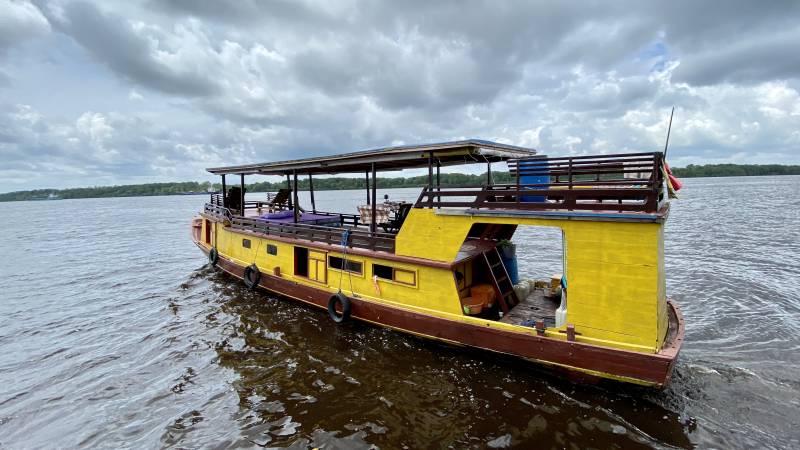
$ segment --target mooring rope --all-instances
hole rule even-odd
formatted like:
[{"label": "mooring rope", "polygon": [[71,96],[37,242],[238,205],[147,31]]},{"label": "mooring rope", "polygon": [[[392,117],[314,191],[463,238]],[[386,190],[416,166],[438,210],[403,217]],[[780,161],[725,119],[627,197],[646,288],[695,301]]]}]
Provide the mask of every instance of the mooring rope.
[{"label": "mooring rope", "polygon": [[345,270],[348,274],[351,295],[355,295],[352,284],[352,275],[347,266],[348,259],[347,258],[347,253],[348,243],[350,235],[350,229],[345,229],[342,234],[341,242],[343,258],[342,266],[340,270],[340,274],[339,287],[338,289],[341,293],[341,288],[343,273]]}]

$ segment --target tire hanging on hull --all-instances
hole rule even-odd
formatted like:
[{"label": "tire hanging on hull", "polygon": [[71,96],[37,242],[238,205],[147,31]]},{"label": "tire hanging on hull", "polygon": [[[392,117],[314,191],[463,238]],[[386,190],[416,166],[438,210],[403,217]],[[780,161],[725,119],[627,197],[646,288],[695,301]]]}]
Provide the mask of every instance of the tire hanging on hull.
[{"label": "tire hanging on hull", "polygon": [[260,272],[255,264],[246,267],[244,271],[243,278],[245,284],[249,289],[253,290],[258,286],[261,276]]},{"label": "tire hanging on hull", "polygon": [[218,264],[219,255],[216,249],[217,248],[211,248],[208,255],[209,263],[212,267],[214,267]]},{"label": "tire hanging on hull", "polygon": [[[339,292],[330,297],[328,304],[328,309],[329,315],[334,322],[341,323],[349,320],[351,312],[351,307],[349,299],[345,295]],[[337,303],[341,304],[341,315],[336,311],[336,307]]]}]

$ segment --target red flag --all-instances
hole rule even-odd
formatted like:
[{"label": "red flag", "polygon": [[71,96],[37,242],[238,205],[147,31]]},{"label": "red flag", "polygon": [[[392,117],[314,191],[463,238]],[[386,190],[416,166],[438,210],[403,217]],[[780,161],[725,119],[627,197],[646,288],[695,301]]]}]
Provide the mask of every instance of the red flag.
[{"label": "red flag", "polygon": [[682,187],[682,182],[673,175],[669,166],[665,161],[664,163],[665,167],[670,183],[675,191],[679,191]]}]

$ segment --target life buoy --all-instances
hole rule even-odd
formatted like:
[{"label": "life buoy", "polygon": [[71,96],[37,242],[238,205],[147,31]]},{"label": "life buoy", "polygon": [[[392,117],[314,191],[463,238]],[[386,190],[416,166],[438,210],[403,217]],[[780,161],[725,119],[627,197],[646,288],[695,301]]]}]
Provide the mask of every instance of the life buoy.
[{"label": "life buoy", "polygon": [[249,289],[253,289],[258,286],[261,276],[260,272],[255,264],[248,266],[244,269],[243,279],[245,284]]},{"label": "life buoy", "polygon": [[[330,297],[328,304],[328,311],[331,318],[334,322],[339,323],[345,322],[349,319],[351,312],[351,307],[349,299],[345,295],[339,292]],[[337,302],[341,304],[341,315],[336,310]]]},{"label": "life buoy", "polygon": [[219,256],[217,251],[216,248],[211,248],[211,249],[208,255],[209,262],[212,267],[216,266],[217,262],[218,262]]}]

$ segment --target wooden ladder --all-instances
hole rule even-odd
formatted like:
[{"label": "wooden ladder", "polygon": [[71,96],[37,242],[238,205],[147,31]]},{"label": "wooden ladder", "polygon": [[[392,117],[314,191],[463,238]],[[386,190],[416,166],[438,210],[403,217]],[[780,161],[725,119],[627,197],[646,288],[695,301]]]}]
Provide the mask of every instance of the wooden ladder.
[{"label": "wooden ladder", "polygon": [[509,277],[508,273],[502,261],[496,246],[482,254],[490,270],[491,279],[496,292],[501,309],[503,314],[507,314],[511,308],[517,305],[519,301],[513,288],[513,284]]}]

